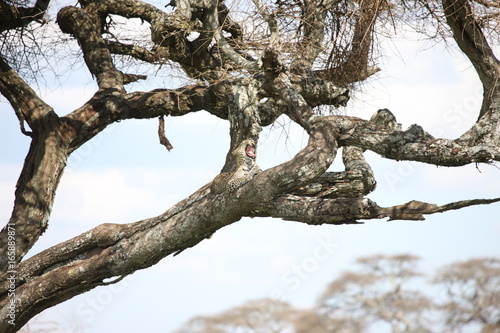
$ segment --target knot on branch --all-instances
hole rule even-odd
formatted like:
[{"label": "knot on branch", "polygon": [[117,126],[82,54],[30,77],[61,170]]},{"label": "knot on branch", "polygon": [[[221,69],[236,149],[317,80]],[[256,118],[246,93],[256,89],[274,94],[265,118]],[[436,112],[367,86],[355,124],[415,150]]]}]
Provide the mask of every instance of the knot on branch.
[{"label": "knot on branch", "polygon": [[93,239],[98,247],[105,248],[111,245],[116,243],[122,236],[122,232],[124,228],[122,225],[110,223],[105,223],[96,227],[92,230],[93,234],[92,235]]},{"label": "knot on branch", "polygon": [[262,67],[264,70],[269,79],[273,79],[277,77],[280,73],[284,71],[284,67],[280,61],[278,57],[278,53],[272,48],[267,48],[264,53],[264,54],[262,58]]},{"label": "knot on branch", "polygon": [[345,87],[340,87],[334,84],[330,81],[320,79],[313,77],[308,77],[308,78],[298,83],[300,89],[300,93],[308,104],[312,107],[323,105],[332,105],[336,107],[342,106],[346,106],[348,101],[350,100],[350,90]]},{"label": "knot on branch", "polygon": [[370,122],[374,123],[374,124],[390,129],[397,130],[401,130],[402,127],[400,123],[397,122],[396,118],[393,113],[389,110],[385,108],[384,109],[380,109],[370,118]]},{"label": "knot on branch", "polygon": [[430,140],[434,139],[434,137],[428,133],[420,126],[416,124],[412,124],[405,132],[405,133],[408,137],[410,139],[413,141],[422,140]]},{"label": "knot on branch", "polygon": [[57,22],[62,32],[73,35],[74,33],[75,27],[78,27],[78,25],[87,24],[92,25],[92,21],[87,19],[87,13],[80,9],[75,7],[68,6],[61,9],[57,14]]}]

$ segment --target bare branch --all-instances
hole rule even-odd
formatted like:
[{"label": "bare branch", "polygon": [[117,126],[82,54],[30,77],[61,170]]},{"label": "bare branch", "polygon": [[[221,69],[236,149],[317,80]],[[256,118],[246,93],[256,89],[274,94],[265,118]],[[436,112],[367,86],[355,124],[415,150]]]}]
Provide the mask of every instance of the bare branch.
[{"label": "bare branch", "polygon": [[108,40],[104,40],[107,46],[111,53],[116,54],[127,55],[132,57],[152,64],[159,63],[163,63],[167,61],[169,57],[168,49],[163,47],[159,47],[151,51],[147,49],[136,45],[126,44]]},{"label": "bare branch", "polygon": [[327,224],[348,224],[359,223],[358,220],[378,219],[389,218],[389,221],[396,220],[425,220],[424,215],[439,213],[471,206],[495,203],[500,201],[500,198],[490,199],[479,199],[459,201],[440,206],[419,201],[413,201],[400,205],[389,207],[381,207],[369,199],[365,198],[341,198],[331,199],[312,197],[301,197],[294,195],[284,195],[271,201],[258,203],[252,212],[253,216],[270,217],[281,218],[285,220],[296,221],[314,225]]},{"label": "bare branch", "polygon": [[268,7],[263,4],[261,0],[252,0],[256,7],[257,7],[260,14],[264,18],[268,25],[270,32],[271,36],[270,37],[269,48],[273,49],[277,47],[280,39],[280,34],[277,21],[274,18],[272,13],[270,13]]},{"label": "bare branch", "polygon": [[460,48],[470,60],[476,70],[483,85],[484,91],[483,104],[479,116],[480,119],[490,109],[490,105],[500,96],[500,62],[495,56],[472,12],[471,6],[467,0],[443,0],[443,6],[447,22],[451,29],[455,40]]},{"label": "bare branch", "polygon": [[301,19],[301,25],[303,32],[303,34],[297,45],[297,49],[295,53],[289,70],[293,73],[304,73],[310,71],[318,55],[324,49],[323,41],[325,37],[325,19],[331,6],[338,1],[323,1],[319,2],[313,1],[305,1],[301,9],[303,11]]},{"label": "bare branch", "polygon": [[7,98],[14,109],[20,123],[21,131],[25,134],[32,135],[23,128],[25,120],[32,130],[37,130],[48,116],[56,117],[55,113],[53,113],[53,109],[43,101],[29,85],[0,57],[0,92]]},{"label": "bare branch", "polygon": [[[336,21],[347,21],[340,27],[331,27],[331,29],[340,29],[345,31],[343,36],[338,37],[339,41],[334,41],[327,61],[326,68],[315,71],[315,73],[318,77],[330,79],[339,85],[345,85],[365,80],[369,77],[381,70],[377,67],[370,67],[369,64],[373,46],[373,37],[375,24],[379,16],[384,12],[390,10],[390,4],[385,0],[359,0],[357,5],[349,4],[345,5],[341,3],[339,6],[353,7],[345,10],[348,11],[334,20],[334,26],[342,24]],[[342,39],[349,39],[348,46],[341,44]],[[354,21],[354,28],[351,28],[352,24],[350,20]]]},{"label": "bare branch", "polygon": [[3,1],[0,2],[0,32],[11,29],[23,27],[27,26],[30,22],[37,21],[42,21],[51,0],[37,0],[34,6],[29,8],[19,6],[9,5],[7,2]]},{"label": "bare branch", "polygon": [[220,22],[219,23],[218,15],[217,6],[213,6],[210,15],[212,18],[210,22],[211,24],[209,27],[211,31],[215,31],[214,36],[215,40],[223,54],[227,57],[238,66],[242,67],[250,72],[254,72],[260,70],[260,64],[256,61],[250,60],[243,56],[232,47],[227,41],[223,35]]},{"label": "bare branch", "polygon": [[96,77],[98,85],[101,89],[114,89],[120,92],[124,92],[123,83],[123,76],[115,67],[112,60],[111,55],[103,39],[100,34],[101,29],[100,22],[100,17],[91,14],[82,9],[74,7],[65,7],[59,11],[57,20],[62,31],[74,35],[81,46],[87,66],[92,74]]},{"label": "bare branch", "polygon": [[[424,131],[420,126],[414,125],[405,131],[382,130],[366,121],[356,118],[341,116],[329,116],[329,121],[339,126],[340,134],[339,140],[342,145],[352,145],[373,151],[385,157],[397,160],[410,160],[444,166],[459,166],[474,163],[490,163],[494,161],[500,161],[500,147],[493,141],[487,141],[482,144],[477,141],[471,147],[470,142],[459,140],[435,139]],[[474,140],[481,140],[476,136]]]}]

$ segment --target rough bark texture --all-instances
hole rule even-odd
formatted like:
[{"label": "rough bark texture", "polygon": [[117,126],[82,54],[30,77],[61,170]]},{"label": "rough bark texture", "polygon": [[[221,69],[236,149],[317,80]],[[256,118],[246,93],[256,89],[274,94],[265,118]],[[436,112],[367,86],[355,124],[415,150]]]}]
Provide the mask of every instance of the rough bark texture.
[{"label": "rough bark texture", "polygon": [[[473,199],[440,206],[416,201],[382,208],[365,196],[375,189],[376,180],[362,153],[367,149],[390,159],[416,161],[442,166],[460,166],[472,163],[491,163],[500,160],[500,65],[474,16],[469,2],[443,0],[442,5],[447,22],[459,47],[468,57],[481,78],[485,95],[478,119],[471,129],[455,140],[434,138],[417,124],[403,131],[389,110],[380,110],[369,120],[346,116],[318,115],[314,107],[322,105],[336,106],[348,103],[351,84],[365,79],[377,71],[370,63],[376,21],[393,8],[387,1],[355,1],[360,6],[342,7],[346,2],[327,0],[318,5],[315,1],[303,1],[298,17],[286,16],[298,3],[278,2],[276,6],[254,0],[256,17],[267,25],[270,34],[245,36],[243,27],[233,19],[224,1],[177,0],[173,11],[168,13],[138,0],[81,1],[79,7],[64,7],[57,13],[57,21],[61,30],[78,41],[86,65],[100,87],[93,97],[79,108],[64,116],[58,116],[15,71],[0,53],[0,92],[7,98],[20,122],[21,131],[32,138],[31,145],[17,184],[15,203],[10,220],[0,234],[0,249],[9,255],[0,257],[0,332],[15,332],[32,317],[45,309],[98,286],[112,283],[133,272],[153,265],[166,256],[173,255],[195,245],[218,230],[247,216],[267,216],[313,224],[343,224],[372,219],[421,220],[426,215],[478,204],[490,204],[500,199]],[[69,155],[111,124],[121,120],[180,116],[201,110],[230,122],[230,148],[218,181],[230,179],[237,173],[243,180],[230,187],[209,183],[159,216],[123,225],[104,224],[25,260],[24,256],[47,228],[57,188]],[[282,113],[301,126],[309,136],[308,144],[290,160],[267,170],[260,170],[254,161],[261,127],[271,125]],[[176,89],[161,89],[145,92],[126,92],[125,85],[145,76],[122,73],[113,62],[116,55],[123,55],[154,64],[177,63],[195,83]],[[151,25],[150,48],[123,43],[107,34],[109,14],[141,19]],[[16,8],[1,1],[0,6],[0,31],[21,28],[42,18],[48,2],[38,1],[34,8]],[[338,147],[343,147],[344,172],[326,172],[336,157]],[[327,31],[335,31],[348,18],[352,32],[331,41]],[[16,271],[15,295],[12,291],[11,271]],[[10,304],[15,304],[15,326],[8,322],[13,318]],[[167,141],[160,122],[160,136],[167,147]],[[9,237],[15,225],[16,243]],[[293,33],[287,29],[294,26],[299,29]],[[286,24],[293,19],[296,25]]]}]

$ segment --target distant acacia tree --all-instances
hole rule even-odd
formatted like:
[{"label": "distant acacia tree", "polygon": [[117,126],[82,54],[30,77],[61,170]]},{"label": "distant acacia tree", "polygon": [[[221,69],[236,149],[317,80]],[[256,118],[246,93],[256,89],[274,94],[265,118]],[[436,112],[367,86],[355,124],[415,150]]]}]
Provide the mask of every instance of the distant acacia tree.
[{"label": "distant acacia tree", "polygon": [[242,332],[268,332],[263,327],[270,329],[269,332],[318,333],[332,332],[339,333],[389,332],[393,333],[426,332],[460,332],[471,325],[482,333],[500,333],[499,319],[500,275],[500,260],[493,258],[478,258],[450,264],[440,268],[431,281],[439,286],[440,292],[431,295],[432,288],[421,288],[421,286],[431,286],[420,281],[418,290],[410,287],[416,278],[423,278],[416,265],[420,258],[407,254],[398,255],[376,255],[357,259],[357,269],[344,272],[328,285],[318,299],[315,307],[310,309],[296,309],[288,304],[278,300],[266,299],[249,302],[213,316],[197,317],[190,320],[175,333],[191,332],[196,333],[224,333]]},{"label": "distant acacia tree", "polygon": [[448,332],[460,332],[469,325],[477,325],[482,328],[481,333],[500,333],[500,260],[496,258],[477,258],[461,262],[453,263],[442,268],[438,273],[434,279],[435,283],[441,285],[444,289],[444,295],[440,304],[445,320],[446,328]]},{"label": "distant acacia tree", "polygon": [[[322,317],[314,309],[308,310],[297,310],[293,322],[294,333],[323,333],[327,331],[327,325]],[[344,327],[343,323],[338,323],[340,324],[334,326],[335,328],[335,332],[344,333],[342,329]],[[356,331],[350,331],[348,332],[356,333]]]},{"label": "distant acacia tree", "polygon": [[290,328],[295,316],[295,310],[288,303],[269,299],[262,299],[247,302],[240,306],[235,307],[216,315],[210,316],[201,316],[195,317],[190,320],[181,328],[174,333],[216,333],[221,332],[258,333],[273,333],[284,332]]},{"label": "distant acacia tree", "polygon": [[[393,207],[381,207],[365,196],[376,188],[374,174],[362,154],[366,149],[396,161],[416,161],[441,166],[453,166],[500,161],[500,63],[489,43],[498,38],[499,1],[457,0],[328,0],[232,1],[229,7],[224,0],[174,0],[164,7],[137,0],[79,0],[75,5],[60,8],[55,16],[46,11],[56,0],[0,0],[0,91],[10,104],[19,122],[20,131],[28,137],[31,143],[17,183],[12,215],[0,234],[0,258],[0,332],[15,332],[37,313],[96,287],[110,284],[197,244],[216,231],[245,217],[271,217],[317,225],[355,223],[361,219],[422,220],[424,215],[480,204],[489,204],[500,199],[467,200],[441,206],[413,200]],[[70,155],[110,125],[122,120],[159,118],[160,140],[168,149],[173,148],[163,132],[163,116],[179,117],[202,110],[230,123],[229,150],[220,175],[188,197],[157,216],[126,224],[103,224],[25,260],[25,256],[48,226],[57,189]],[[471,62],[483,85],[483,103],[477,111],[477,123],[455,140],[434,138],[417,124],[403,131],[390,110],[379,110],[370,121],[329,111],[348,103],[353,86],[368,79],[380,70],[375,63],[376,37],[394,33],[388,27],[408,24],[434,35],[450,36]],[[42,98],[38,88],[44,85],[43,69],[59,70],[59,60],[77,54],[76,61],[86,66],[98,86],[93,96],[76,110],[55,110]],[[256,163],[258,142],[262,127],[272,125],[282,115],[301,126],[309,137],[308,144],[289,161],[262,171]],[[127,84],[146,78],[127,61],[154,66],[156,70],[175,69],[184,79],[177,89],[160,88],[145,92],[126,90]],[[343,147],[344,172],[326,172],[337,156],[338,147]],[[139,19],[145,28],[137,32],[127,31],[127,23]]]},{"label": "distant acacia tree", "polygon": [[[389,326],[391,332],[430,332],[430,327],[428,319],[428,314],[433,307],[433,303],[430,298],[420,291],[408,287],[408,283],[421,275],[416,269],[417,257],[410,255],[401,255],[385,256],[378,255],[357,259],[360,269],[354,272],[350,271],[344,273],[330,284],[319,299],[319,311],[324,317],[336,320],[349,320],[352,332],[364,332],[370,325],[383,323]],[[331,331],[336,331],[333,326]]]}]

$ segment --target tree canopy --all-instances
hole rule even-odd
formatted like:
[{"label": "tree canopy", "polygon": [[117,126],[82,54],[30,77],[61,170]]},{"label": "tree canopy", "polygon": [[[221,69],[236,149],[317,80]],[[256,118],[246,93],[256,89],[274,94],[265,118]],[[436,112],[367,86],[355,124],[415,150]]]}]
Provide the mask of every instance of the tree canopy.
[{"label": "tree canopy", "polygon": [[[499,328],[498,317],[499,293],[500,289],[498,271],[499,260],[495,258],[477,258],[452,263],[440,268],[432,281],[437,287],[437,291],[421,283],[414,284],[415,279],[428,279],[417,267],[418,257],[406,254],[376,255],[357,259],[357,269],[343,272],[325,288],[313,309],[297,309],[286,303],[270,299],[254,300],[212,316],[197,316],[186,322],[176,333],[241,332],[335,332],[370,332],[374,330],[381,332],[461,332],[471,328],[478,332],[497,332]],[[440,294],[439,289],[443,297],[436,297],[435,293]]]},{"label": "tree canopy", "polygon": [[[112,284],[137,271],[151,266],[167,256],[176,255],[209,237],[218,230],[247,217],[270,217],[310,224],[356,224],[363,220],[387,218],[391,220],[423,220],[425,215],[497,202],[500,198],[471,199],[439,205],[416,200],[383,208],[366,196],[375,190],[376,176],[362,154],[368,150],[386,158],[398,161],[415,161],[438,166],[459,167],[471,164],[493,164],[500,160],[500,63],[492,46],[499,37],[498,21],[500,5],[498,1],[460,0],[371,1],[359,0],[287,1],[224,1],[178,0],[159,6],[137,0],[82,1],[55,9],[56,1],[0,1],[0,92],[10,104],[19,122],[19,130],[30,139],[30,146],[16,186],[14,206],[9,220],[1,232],[0,246],[6,255],[1,258],[0,329],[13,333],[37,313],[96,287]],[[164,117],[182,117],[203,110],[229,124],[229,148],[220,175],[159,215],[123,224],[105,223],[28,258],[24,257],[48,227],[57,189],[71,155],[111,125],[123,120],[159,118],[159,140],[169,151],[174,146],[165,135]],[[350,104],[353,91],[381,71],[376,59],[384,52],[376,41],[396,33],[402,27],[409,27],[437,41],[455,43],[470,61],[482,84],[482,104],[477,109],[477,121],[456,139],[436,138],[417,124],[403,130],[391,110],[381,108],[368,120],[338,112],[338,108]],[[47,70],[61,76],[57,62],[82,63],[94,78],[97,88],[91,98],[74,110],[56,110],[44,100],[40,92]],[[262,128],[273,125],[283,117],[300,126],[308,136],[308,142],[297,154],[281,164],[262,170],[258,165],[258,148]],[[130,84],[146,78],[141,65],[147,65],[153,75],[176,76],[177,87],[138,91],[129,88]],[[329,171],[340,147],[345,171]],[[139,20],[141,29],[126,28]]]}]

